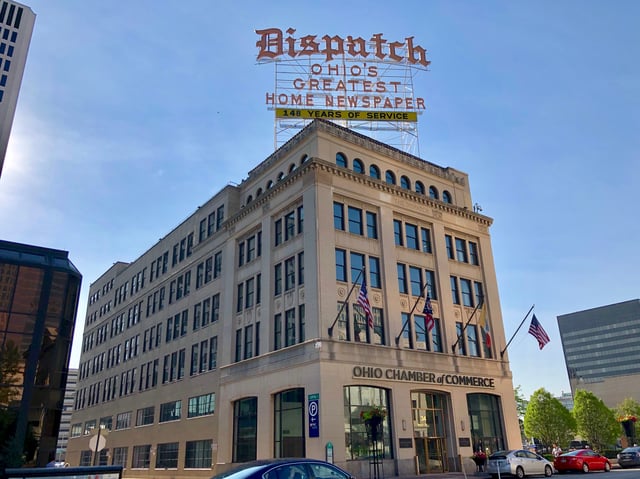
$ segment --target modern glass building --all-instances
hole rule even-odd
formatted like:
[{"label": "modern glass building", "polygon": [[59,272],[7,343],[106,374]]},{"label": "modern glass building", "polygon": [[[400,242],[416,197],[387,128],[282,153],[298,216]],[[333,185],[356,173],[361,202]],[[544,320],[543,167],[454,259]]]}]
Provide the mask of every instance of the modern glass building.
[{"label": "modern glass building", "polygon": [[[79,379],[66,458],[71,465],[122,464],[125,477],[208,477],[237,463],[262,458],[300,456],[329,458],[358,477],[367,477],[373,460],[389,475],[414,475],[456,470],[479,448],[493,450],[521,446],[513,387],[507,356],[500,356],[505,340],[489,230],[493,220],[474,211],[467,174],[431,163],[329,121],[315,120],[254,168],[241,183],[226,186],[131,263],[117,262],[91,284],[79,368]],[[370,410],[377,407],[386,411],[375,437],[365,418]],[[91,445],[98,433],[107,440],[97,455]],[[486,309],[486,329],[479,324],[481,298]],[[427,294],[431,303],[432,319],[424,305]]]},{"label": "modern glass building", "polygon": [[16,466],[15,461],[24,451],[28,465],[44,466],[55,452],[60,422],[82,275],[69,260],[67,252],[0,240],[0,413],[11,426],[5,433],[10,437],[3,437],[1,442],[0,460]]},{"label": "modern glass building", "polygon": [[12,125],[32,34],[35,20],[35,15],[30,8],[12,0],[0,0],[0,175],[1,175]]},{"label": "modern glass building", "polygon": [[572,394],[578,389],[587,389],[603,400],[608,407],[614,408],[627,397],[633,397],[636,401],[640,400],[640,299],[636,299],[619,303],[558,316],[557,318]]}]

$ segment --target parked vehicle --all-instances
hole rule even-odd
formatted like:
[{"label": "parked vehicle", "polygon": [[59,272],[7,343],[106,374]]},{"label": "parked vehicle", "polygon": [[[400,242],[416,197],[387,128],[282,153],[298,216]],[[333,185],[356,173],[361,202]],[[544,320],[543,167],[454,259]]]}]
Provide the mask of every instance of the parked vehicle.
[{"label": "parked vehicle", "polygon": [[512,475],[520,479],[532,475],[543,475],[547,477],[553,476],[553,464],[543,457],[531,451],[520,449],[522,450],[499,451],[490,455],[488,459],[485,471],[495,478],[505,475]]},{"label": "parked vehicle", "polygon": [[640,447],[635,446],[633,447],[627,447],[617,454],[618,463],[621,468],[628,468],[633,467],[640,466]]},{"label": "parked vehicle", "polygon": [[603,470],[607,472],[611,470],[611,463],[606,457],[590,449],[578,449],[558,456],[554,461],[554,467],[560,474],[569,471],[581,471],[586,473],[592,470]]},{"label": "parked vehicle", "polygon": [[355,479],[352,475],[338,467],[325,461],[313,459],[301,458],[291,458],[289,459],[269,459],[253,461],[245,463],[237,467],[213,476],[213,479]]}]

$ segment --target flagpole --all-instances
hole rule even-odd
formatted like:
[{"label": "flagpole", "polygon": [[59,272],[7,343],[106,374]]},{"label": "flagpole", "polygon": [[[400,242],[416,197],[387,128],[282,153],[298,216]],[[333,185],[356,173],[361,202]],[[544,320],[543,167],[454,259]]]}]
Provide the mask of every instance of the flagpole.
[{"label": "flagpole", "polygon": [[360,271],[358,275],[352,285],[347,297],[343,303],[334,321],[328,330],[329,337],[332,337],[334,327],[348,303],[350,297],[356,285],[358,285],[358,281],[363,274],[366,268],[363,267]]},{"label": "flagpole", "polygon": [[530,309],[527,313],[514,333],[508,342],[505,347],[500,353],[501,359],[502,359],[508,347],[524,323],[527,318],[534,308],[535,304],[533,304]]},{"label": "flagpole", "polygon": [[416,308],[419,300],[424,296],[424,292],[428,286],[428,282],[425,282],[425,284],[422,289],[420,296],[416,299],[407,319],[404,323],[400,332],[398,336],[395,338],[396,346],[399,346],[400,337],[401,337],[406,327],[407,327],[412,315]]},{"label": "flagpole", "polygon": [[473,318],[476,312],[484,303],[484,298],[480,296],[480,300],[474,309],[472,313],[465,324],[460,334],[457,338],[456,342],[452,345],[452,354],[456,355],[455,354],[455,349],[460,340],[461,336],[462,338],[467,327]]}]

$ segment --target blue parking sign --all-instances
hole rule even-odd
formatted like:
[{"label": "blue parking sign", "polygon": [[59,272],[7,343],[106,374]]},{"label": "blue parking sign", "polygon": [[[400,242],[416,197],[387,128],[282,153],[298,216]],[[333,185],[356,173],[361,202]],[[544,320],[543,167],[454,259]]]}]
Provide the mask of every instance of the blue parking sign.
[{"label": "blue parking sign", "polygon": [[309,437],[319,437],[319,394],[310,394],[308,397],[308,415],[309,433]]}]

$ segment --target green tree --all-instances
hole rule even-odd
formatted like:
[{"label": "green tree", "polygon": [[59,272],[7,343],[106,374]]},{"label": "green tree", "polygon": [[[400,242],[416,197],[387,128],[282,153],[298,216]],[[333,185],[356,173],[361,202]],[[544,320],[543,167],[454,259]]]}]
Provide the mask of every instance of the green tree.
[{"label": "green tree", "polygon": [[533,437],[541,441],[542,444],[549,446],[554,443],[558,443],[562,446],[568,444],[575,434],[576,428],[576,422],[569,410],[565,408],[559,400],[555,398],[547,391],[542,387],[533,393],[527,406],[524,418],[524,430],[527,437]]},{"label": "green tree", "polygon": [[521,385],[518,385],[514,390],[516,404],[518,416],[521,418],[525,415],[527,407],[527,401],[524,396],[521,390]]},{"label": "green tree", "polygon": [[22,362],[19,348],[10,340],[0,347],[0,406],[8,406],[13,399],[18,395],[18,386],[22,380],[21,372]]},{"label": "green tree", "polygon": [[609,445],[614,444],[620,432],[620,426],[616,419],[614,412],[606,406],[602,400],[597,397],[591,392],[579,389],[575,392],[573,414],[576,421],[578,434],[591,445],[594,450],[602,450]]}]

